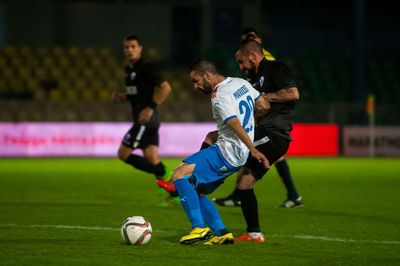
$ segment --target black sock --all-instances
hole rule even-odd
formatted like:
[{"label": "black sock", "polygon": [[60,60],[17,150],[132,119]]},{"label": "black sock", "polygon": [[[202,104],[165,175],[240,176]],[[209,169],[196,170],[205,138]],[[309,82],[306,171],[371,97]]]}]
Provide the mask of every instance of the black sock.
[{"label": "black sock", "polygon": [[238,193],[240,197],[242,211],[246,221],[247,225],[247,232],[261,232],[259,223],[258,212],[257,200],[253,189],[248,189],[250,190],[238,190]]},{"label": "black sock", "polygon": [[165,166],[160,160],[160,163],[156,165],[155,166],[155,170],[154,174],[157,176],[163,176],[165,173]]},{"label": "black sock", "polygon": [[137,155],[131,154],[125,162],[129,164],[138,169],[146,172],[155,174],[157,176],[161,176],[165,174],[164,166],[161,162],[157,165],[155,165],[150,162],[145,158]]},{"label": "black sock", "polygon": [[200,150],[210,147],[212,145],[207,144],[209,143],[203,142],[201,147]]},{"label": "black sock", "polygon": [[299,197],[297,192],[294,186],[294,184],[292,180],[288,164],[287,163],[285,158],[284,160],[277,163],[275,163],[276,168],[278,171],[279,175],[287,190],[287,195],[288,199],[296,199]]},{"label": "black sock", "polygon": [[237,200],[240,200],[239,191],[239,189],[235,188],[233,191],[228,197],[230,197]]}]

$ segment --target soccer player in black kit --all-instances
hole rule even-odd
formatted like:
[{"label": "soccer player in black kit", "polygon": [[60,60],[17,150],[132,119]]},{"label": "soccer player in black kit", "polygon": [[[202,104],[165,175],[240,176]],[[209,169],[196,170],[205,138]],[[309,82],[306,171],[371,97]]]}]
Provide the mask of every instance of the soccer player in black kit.
[{"label": "soccer player in black kit", "polygon": [[[303,206],[302,198],[298,194],[294,184],[286,158],[282,156],[281,158],[277,160],[274,164],[278,172],[281,179],[285,186],[287,194],[287,199],[279,206],[285,208],[292,208],[299,207]],[[237,187],[228,197],[222,198],[213,199],[216,203],[222,206],[240,206],[241,202],[238,193],[239,193]],[[250,39],[254,40],[261,45],[262,41],[256,29],[249,27],[244,29],[241,33],[241,40]],[[262,50],[264,55],[266,59],[271,61],[276,60],[272,55],[272,54],[263,48]],[[209,134],[207,138],[214,138],[213,134]]]},{"label": "soccer player in black kit", "polygon": [[[136,168],[155,175],[157,179],[169,180],[172,173],[160,160],[158,154],[159,137],[158,132],[160,121],[157,112],[156,107],[165,101],[171,91],[171,87],[154,68],[154,66],[141,58],[142,47],[141,42],[138,36],[133,35],[126,38],[123,43],[123,47],[125,55],[129,62],[125,69],[125,79],[126,91],[122,93],[117,91],[112,92],[111,99],[116,102],[127,99],[131,103],[133,119],[133,125],[125,135],[118,151],[118,158],[124,162],[131,165]],[[138,148],[143,151],[143,157],[133,154],[133,150]],[[158,93],[154,94],[155,87],[159,87]]]},{"label": "soccer player in black kit", "polygon": [[[295,100],[299,99],[298,89],[293,77],[288,67],[283,63],[279,61],[270,61],[265,58],[260,44],[253,40],[247,39],[242,41],[235,54],[236,60],[240,68],[250,80],[251,85],[262,93],[264,98],[270,102],[271,108],[269,113],[259,119],[255,133],[254,144],[267,158],[271,165],[284,155],[287,151],[291,140],[290,132],[292,129],[293,118],[295,107]],[[251,241],[264,242],[264,237],[259,227],[258,209],[257,202],[253,188],[256,182],[261,179],[268,170],[261,164],[249,156],[245,166],[241,168],[238,174],[237,183],[238,192],[241,202],[241,208],[247,224],[247,232],[234,241]]]}]

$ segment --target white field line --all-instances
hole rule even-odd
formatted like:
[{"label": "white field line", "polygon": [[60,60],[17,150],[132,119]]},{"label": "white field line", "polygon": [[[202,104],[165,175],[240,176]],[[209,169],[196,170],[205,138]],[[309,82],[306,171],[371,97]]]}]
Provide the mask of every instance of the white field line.
[{"label": "white field line", "polygon": [[[358,239],[360,240],[353,239],[335,238],[324,236],[302,235],[295,235],[291,236],[283,235],[271,234],[273,235],[265,235],[266,238],[286,238],[305,239],[318,240],[336,242],[359,243],[365,243],[395,245],[400,245],[400,241],[377,240],[365,239]],[[120,231],[120,228],[106,227],[97,227],[83,226],[61,225],[45,225],[31,224],[27,225],[7,224],[0,224],[0,227],[7,228],[5,227],[28,228],[39,228],[62,229],[66,229],[89,230],[112,231]],[[153,232],[176,233],[181,231],[174,230],[163,230],[157,229]]]}]

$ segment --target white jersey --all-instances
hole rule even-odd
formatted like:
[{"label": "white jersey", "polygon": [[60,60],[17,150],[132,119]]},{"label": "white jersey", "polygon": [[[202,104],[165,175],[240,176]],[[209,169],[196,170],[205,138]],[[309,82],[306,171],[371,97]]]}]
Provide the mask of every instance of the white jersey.
[{"label": "white jersey", "polygon": [[254,138],[255,123],[254,116],[255,102],[261,95],[257,90],[253,88],[251,84],[245,80],[240,78],[233,78],[229,77],[215,86],[212,92],[211,100],[212,104],[212,110],[213,116],[217,123],[218,137],[217,144],[224,158],[234,167],[240,167],[244,165],[249,154],[249,150],[246,145],[242,142],[238,136],[226,123],[230,119],[236,117],[246,131],[252,142]]}]

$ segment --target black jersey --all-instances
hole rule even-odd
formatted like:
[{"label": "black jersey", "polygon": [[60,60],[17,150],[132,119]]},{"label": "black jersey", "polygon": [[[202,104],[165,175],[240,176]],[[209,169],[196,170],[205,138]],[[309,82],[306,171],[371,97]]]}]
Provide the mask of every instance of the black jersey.
[{"label": "black jersey", "polygon": [[[273,93],[286,88],[297,87],[297,86],[291,73],[287,65],[279,61],[269,61],[264,58],[259,65],[258,72],[255,77],[250,80],[250,82],[260,93]],[[258,126],[263,128],[267,132],[273,133],[291,140],[290,132],[292,129],[293,118],[295,107],[295,101],[289,101],[287,102],[270,102],[271,108],[267,115],[260,118]]]},{"label": "black jersey", "polygon": [[[134,63],[133,67],[127,66],[125,68],[125,75],[126,95],[130,102],[132,107],[133,121],[137,122],[140,111],[150,105],[153,100],[153,96],[155,87],[159,85],[165,81],[160,74],[156,72],[154,66],[147,62],[143,61],[143,59],[139,59],[138,61]],[[159,123],[158,116],[156,110],[148,123],[158,125]]]}]

